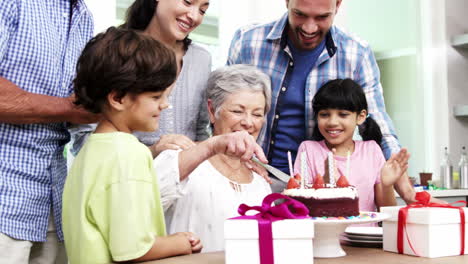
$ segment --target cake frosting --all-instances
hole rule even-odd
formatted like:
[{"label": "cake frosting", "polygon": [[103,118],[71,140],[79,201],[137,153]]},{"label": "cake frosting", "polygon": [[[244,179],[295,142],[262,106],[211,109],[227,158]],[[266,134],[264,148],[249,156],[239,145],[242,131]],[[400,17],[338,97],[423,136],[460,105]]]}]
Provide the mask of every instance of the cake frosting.
[{"label": "cake frosting", "polygon": [[283,194],[291,197],[298,196],[306,198],[311,198],[313,197],[319,199],[327,199],[340,197],[354,199],[358,197],[357,190],[353,187],[347,187],[343,188],[331,188],[309,189],[284,189]]},{"label": "cake frosting", "polygon": [[287,196],[303,203],[309,210],[309,215],[313,217],[340,217],[359,216],[359,200],[356,188],[352,186],[346,187],[329,187],[313,189],[315,188],[300,188],[284,189],[283,194]]}]

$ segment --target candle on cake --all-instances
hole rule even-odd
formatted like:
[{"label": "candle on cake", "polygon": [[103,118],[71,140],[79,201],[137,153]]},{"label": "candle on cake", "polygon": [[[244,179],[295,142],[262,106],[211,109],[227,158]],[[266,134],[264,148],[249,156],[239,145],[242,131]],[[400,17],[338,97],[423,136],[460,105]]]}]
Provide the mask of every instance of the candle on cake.
[{"label": "candle on cake", "polygon": [[301,187],[299,188],[304,189],[305,187],[305,181],[307,166],[306,156],[306,152],[304,151],[302,152],[301,153],[301,157],[300,155],[301,161]]},{"label": "candle on cake", "polygon": [[347,151],[346,167],[345,176],[348,177],[349,177],[350,169],[350,150]]},{"label": "candle on cake", "polygon": [[331,187],[334,187],[335,185],[334,165],[334,159],[332,151],[328,152],[328,166],[329,176],[329,180]]},{"label": "candle on cake", "polygon": [[292,162],[291,152],[289,151],[287,151],[288,162],[290,174],[290,177],[293,177],[294,175],[293,167]]}]

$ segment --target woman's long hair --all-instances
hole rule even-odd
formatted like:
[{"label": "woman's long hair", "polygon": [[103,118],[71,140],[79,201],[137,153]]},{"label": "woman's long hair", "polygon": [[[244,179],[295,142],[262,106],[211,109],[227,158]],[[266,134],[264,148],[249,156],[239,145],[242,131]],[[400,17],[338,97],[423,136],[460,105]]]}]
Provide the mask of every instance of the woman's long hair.
[{"label": "woman's long hair", "polygon": [[[351,79],[337,79],[328,82],[320,88],[318,92],[315,95],[312,104],[314,115],[315,126],[313,132],[312,139],[317,141],[325,139],[318,129],[317,118],[319,111],[326,109],[337,109],[350,111],[355,113],[359,113],[363,110],[369,111],[365,95],[361,86]],[[374,140],[380,145],[382,138],[382,134],[377,122],[368,115],[365,122],[358,127],[361,137],[365,140]]]},{"label": "woman's long hair", "polygon": [[[142,31],[146,29],[155,13],[157,6],[158,1],[152,0],[135,0],[131,6],[127,9],[126,14],[125,23],[121,27],[129,29],[140,30]],[[184,49],[187,50],[189,45],[191,44],[191,40],[187,36],[183,41]]]}]

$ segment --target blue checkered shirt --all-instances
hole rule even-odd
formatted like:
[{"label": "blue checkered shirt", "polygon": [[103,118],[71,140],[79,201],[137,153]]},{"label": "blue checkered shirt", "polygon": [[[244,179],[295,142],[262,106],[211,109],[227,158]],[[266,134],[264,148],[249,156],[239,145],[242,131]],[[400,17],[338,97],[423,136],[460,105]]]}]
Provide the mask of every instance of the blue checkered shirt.
[{"label": "blue checkered shirt", "polygon": [[[305,111],[306,139],[311,139],[314,126],[312,106],[312,99],[319,88],[330,80],[348,78],[355,80],[364,90],[367,98],[369,113],[379,125],[383,135],[382,148],[387,159],[393,153],[399,151],[400,147],[392,122],[385,110],[383,94],[378,66],[371,50],[367,43],[347,34],[333,25],[326,37],[326,47],[322,52],[307,78],[305,90]],[[287,45],[286,36],[287,12],[281,19],[267,24],[245,26],[238,30],[235,34],[231,44],[227,64],[250,64],[256,66],[271,77],[272,87],[272,102],[271,109],[267,116],[267,123],[264,127],[259,137],[259,142],[263,146],[265,153],[269,153],[270,145],[274,143],[272,139],[275,132],[279,117],[276,112],[277,105],[287,87],[287,80],[294,63],[290,50]]]},{"label": "blue checkered shirt", "polygon": [[[93,20],[83,1],[78,0],[73,9],[73,15],[70,21],[70,0],[30,0],[26,1],[2,0],[0,4],[0,76],[12,82],[22,89],[32,93],[61,97],[68,97],[72,92],[72,81],[75,74],[76,61],[85,45],[93,33]],[[53,208],[58,237],[63,240],[61,225],[61,198],[67,171],[63,152],[64,146],[70,139],[64,123],[33,124],[19,125],[0,123],[0,232],[17,239],[32,241],[45,241],[50,210]]]}]

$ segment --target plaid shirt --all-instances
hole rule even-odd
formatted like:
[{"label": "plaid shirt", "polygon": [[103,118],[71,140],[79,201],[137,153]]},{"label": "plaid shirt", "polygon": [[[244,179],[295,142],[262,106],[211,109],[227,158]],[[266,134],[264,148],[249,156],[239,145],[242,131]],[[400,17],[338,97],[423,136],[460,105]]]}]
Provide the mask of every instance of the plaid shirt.
[{"label": "plaid shirt", "polygon": [[[385,157],[389,158],[392,153],[399,151],[400,147],[391,120],[386,112],[378,67],[373,54],[367,43],[346,34],[333,25],[326,37],[326,46],[317,60],[316,65],[308,75],[305,90],[305,111],[306,139],[311,139],[314,126],[312,104],[312,99],[319,88],[330,80],[348,78],[355,80],[364,90],[367,98],[369,113],[379,125],[383,135],[382,147]],[[290,50],[287,45],[286,36],[287,12],[281,19],[267,24],[246,26],[238,30],[235,34],[231,44],[227,64],[248,64],[255,65],[271,77],[272,85],[272,102],[271,109],[267,116],[267,123],[259,137],[259,141],[262,145],[267,156],[271,145],[274,144],[271,135],[275,134],[278,121],[277,107],[281,102],[281,98],[285,91],[294,62]]]},{"label": "plaid shirt", "polygon": [[[3,0],[0,3],[0,76],[12,82],[25,91],[59,97],[68,97],[72,92],[72,83],[75,73],[76,62],[84,46],[93,34],[93,20],[83,1],[78,0],[73,8],[73,15],[70,20],[70,0],[31,0],[27,1]],[[69,141],[69,134],[64,123],[31,124],[19,125],[0,123],[0,232],[17,239],[32,241],[45,241],[50,210],[53,208],[58,237],[63,240],[61,225],[61,198],[67,171],[66,164],[63,154],[64,145]]]}]

